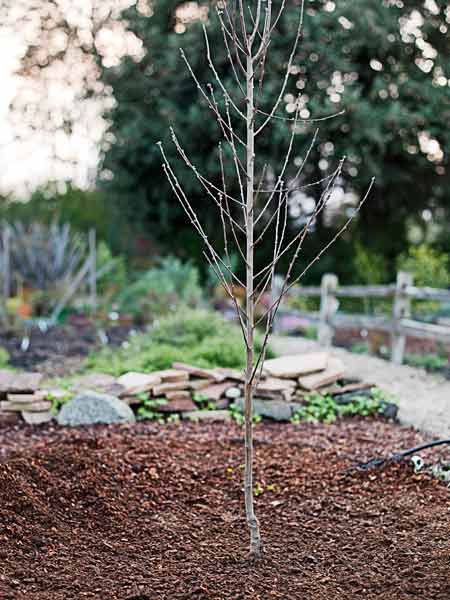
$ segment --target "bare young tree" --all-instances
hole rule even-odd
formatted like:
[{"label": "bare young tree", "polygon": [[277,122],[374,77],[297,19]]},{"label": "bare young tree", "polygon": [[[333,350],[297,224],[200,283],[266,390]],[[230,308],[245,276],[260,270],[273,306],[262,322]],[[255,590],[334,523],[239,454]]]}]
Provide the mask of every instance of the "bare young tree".
[{"label": "bare young tree", "polygon": [[[180,48],[181,56],[197,87],[199,95],[217,120],[223,139],[218,148],[221,177],[220,185],[205,177],[190,160],[174,130],[170,129],[172,140],[182,160],[193,172],[205,194],[217,207],[219,224],[223,233],[223,251],[215,248],[175,173],[162,144],[158,141],[163,159],[163,169],[174,193],[205,246],[204,254],[234,305],[246,348],[245,392],[245,457],[244,488],[246,517],[250,532],[250,555],[253,559],[261,556],[262,544],[259,523],[255,515],[253,492],[253,463],[254,459],[252,429],[253,396],[262,372],[267,346],[277,309],[289,288],[296,284],[345,230],[367,197],[369,189],[353,213],[316,256],[296,274],[294,269],[306,238],[314,222],[325,207],[341,174],[343,158],[331,174],[309,185],[323,186],[314,210],[302,227],[292,235],[288,234],[289,200],[291,193],[308,186],[300,185],[304,168],[317,138],[317,129],[302,162],[295,173],[288,177],[288,167],[292,157],[295,138],[301,123],[299,98],[293,117],[286,118],[278,114],[287,86],[301,38],[304,13],[304,0],[300,2],[296,32],[279,91],[271,107],[264,112],[259,106],[265,79],[268,53],[287,1],[279,0],[275,11],[271,0],[254,0],[244,6],[243,0],[220,0],[216,10],[223,38],[224,46],[240,96],[232,98],[214,64],[207,28],[203,26],[206,58],[214,84],[201,85],[186,54]],[[281,170],[275,177],[269,177],[269,166],[264,164],[256,177],[255,170],[257,137],[276,119],[286,120],[286,153]],[[269,305],[262,308],[262,314],[255,316],[255,310],[273,286],[276,268],[282,258],[288,265],[277,292]],[[255,267],[256,246],[270,239],[273,249],[269,262],[260,268]],[[233,165],[237,193],[231,194],[227,185],[226,160]],[[230,259],[233,248],[245,267],[245,281],[241,280]],[[257,354],[254,349],[255,330],[259,325],[264,331],[262,348]],[[245,302],[242,307],[236,293],[237,286],[245,288]],[[311,120],[319,121],[336,115]]]}]

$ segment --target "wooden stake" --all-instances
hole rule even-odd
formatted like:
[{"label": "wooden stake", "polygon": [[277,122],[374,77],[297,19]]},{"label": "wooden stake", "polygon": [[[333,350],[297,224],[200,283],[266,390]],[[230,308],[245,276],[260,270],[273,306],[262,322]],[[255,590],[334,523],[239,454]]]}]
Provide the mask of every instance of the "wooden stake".
[{"label": "wooden stake", "polygon": [[90,297],[91,311],[93,315],[95,315],[97,306],[97,286],[96,263],[96,232],[93,228],[89,232],[89,265],[90,263],[89,272],[89,281]]},{"label": "wooden stake", "polygon": [[333,317],[337,311],[339,304],[336,297],[336,292],[338,284],[337,276],[333,274],[324,274],[322,278],[321,287],[320,321],[318,331],[318,340],[321,345],[327,347],[331,347],[334,334]]}]

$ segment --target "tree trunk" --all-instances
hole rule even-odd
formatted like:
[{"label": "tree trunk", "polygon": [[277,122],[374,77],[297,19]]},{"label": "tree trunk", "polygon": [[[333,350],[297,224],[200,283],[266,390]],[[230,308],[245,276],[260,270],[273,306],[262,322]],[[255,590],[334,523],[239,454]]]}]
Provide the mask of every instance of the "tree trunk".
[{"label": "tree trunk", "polygon": [[254,82],[252,57],[248,55],[247,60],[246,89],[247,95],[247,127],[246,166],[247,170],[246,207],[246,258],[247,262],[246,273],[246,306],[247,320],[246,325],[247,343],[245,389],[245,462],[244,485],[246,517],[250,532],[250,556],[258,559],[261,555],[261,541],[258,521],[254,511],[253,484],[253,434],[252,430],[253,396],[253,376],[254,350],[253,345],[254,323],[254,303],[253,290],[254,268],[254,247],[253,243],[254,229],[254,142],[255,135],[254,128]]}]

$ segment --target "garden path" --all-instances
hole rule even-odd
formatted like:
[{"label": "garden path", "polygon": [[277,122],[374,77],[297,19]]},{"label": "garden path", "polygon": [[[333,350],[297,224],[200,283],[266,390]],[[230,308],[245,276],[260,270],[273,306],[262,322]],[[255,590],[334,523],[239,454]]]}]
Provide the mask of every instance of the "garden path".
[{"label": "garden path", "polygon": [[[437,436],[450,436],[450,381],[446,380],[441,376],[427,373],[423,370],[404,365],[396,366],[385,360],[371,356],[356,354],[340,348],[332,348],[333,354],[344,360],[350,377],[357,377],[365,381],[374,383],[387,391],[395,394],[398,398],[399,410],[399,418],[402,423],[408,425]],[[273,336],[271,344],[274,350],[280,355],[292,354],[316,350],[321,348],[316,341],[298,337],[280,336]]]}]

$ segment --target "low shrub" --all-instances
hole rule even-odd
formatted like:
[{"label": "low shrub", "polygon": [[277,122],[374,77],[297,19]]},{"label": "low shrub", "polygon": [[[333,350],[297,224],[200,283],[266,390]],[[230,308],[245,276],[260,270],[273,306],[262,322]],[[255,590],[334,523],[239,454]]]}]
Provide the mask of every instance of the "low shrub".
[{"label": "low shrub", "polygon": [[[408,252],[398,257],[397,264],[398,269],[412,273],[413,277],[413,284],[417,286],[426,286],[447,289],[450,283],[450,265],[449,258],[447,253],[440,252],[427,244],[424,243],[417,246],[409,248]],[[439,311],[441,306],[440,302],[430,301],[423,301],[413,300],[412,305],[412,313],[418,315],[425,315]]]},{"label": "low shrub", "polygon": [[[219,314],[204,310],[194,310],[184,309],[155,323],[148,333],[135,335],[120,348],[107,348],[91,353],[85,364],[85,370],[109,373],[117,376],[128,371],[150,371],[169,368],[173,362],[184,362],[207,368],[219,367],[232,368],[243,368],[245,364],[245,350],[239,326],[227,321]],[[261,338],[257,335],[254,350],[259,351],[261,347]],[[274,356],[269,348],[267,357]]]},{"label": "low shrub", "polygon": [[189,263],[182,263],[179,259],[172,257],[166,257],[160,261],[159,265],[148,270],[144,273],[139,275],[117,298],[117,307],[120,312],[141,317],[144,321],[149,321],[174,311],[180,306],[197,307],[201,301],[202,293],[199,281],[198,269]]}]

